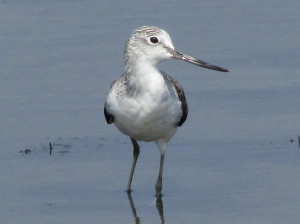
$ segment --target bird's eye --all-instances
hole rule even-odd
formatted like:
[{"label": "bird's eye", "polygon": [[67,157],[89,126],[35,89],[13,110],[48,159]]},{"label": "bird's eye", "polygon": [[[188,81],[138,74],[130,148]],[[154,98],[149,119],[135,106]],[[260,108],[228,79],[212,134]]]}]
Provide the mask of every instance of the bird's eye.
[{"label": "bird's eye", "polygon": [[150,42],[155,44],[158,43],[158,38],[156,37],[150,37]]}]

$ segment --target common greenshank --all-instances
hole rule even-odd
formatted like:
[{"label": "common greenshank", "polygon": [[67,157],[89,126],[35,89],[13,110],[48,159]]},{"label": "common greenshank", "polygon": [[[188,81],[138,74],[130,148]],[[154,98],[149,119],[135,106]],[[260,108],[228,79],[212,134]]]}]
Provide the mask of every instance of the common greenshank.
[{"label": "common greenshank", "polygon": [[135,30],[127,41],[125,48],[125,72],[116,80],[112,84],[104,106],[104,114],[108,124],[114,123],[121,132],[130,137],[133,147],[133,159],[127,187],[127,191],[131,192],[131,184],[136,164],[140,151],[138,141],[155,142],[159,148],[161,156],[160,161],[159,175],[156,184],[156,195],[161,195],[164,158],[166,146],[169,141],[175,133],[178,127],[184,123],[187,117],[188,111],[188,107],[183,89],[179,83],[172,77],[157,69],[157,64],[162,61],[169,59],[177,59],[191,63],[206,68],[223,72],[229,72],[225,69],[205,62],[181,52],[175,50],[174,46],[168,33],[162,29],[152,26],[144,26]]}]

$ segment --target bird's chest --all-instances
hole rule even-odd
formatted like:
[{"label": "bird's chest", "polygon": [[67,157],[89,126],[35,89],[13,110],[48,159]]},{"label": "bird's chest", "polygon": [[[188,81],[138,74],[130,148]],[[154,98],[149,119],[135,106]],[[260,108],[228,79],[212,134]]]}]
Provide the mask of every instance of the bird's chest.
[{"label": "bird's chest", "polygon": [[143,140],[145,141],[152,140],[160,136],[167,135],[173,131],[179,121],[182,114],[180,103],[176,94],[176,93],[171,85],[163,80],[156,82],[145,82],[143,86],[132,87],[123,98],[119,101],[118,105],[117,116],[115,116],[115,124],[122,132],[139,140]]},{"label": "bird's chest", "polygon": [[167,120],[171,120],[169,116],[174,116],[179,108],[178,101],[177,97],[173,89],[164,82],[155,82],[153,83],[149,83],[137,89],[135,94],[134,94],[129,98],[127,103],[132,106],[129,107],[135,108],[135,119],[139,122],[163,122],[165,117]]}]

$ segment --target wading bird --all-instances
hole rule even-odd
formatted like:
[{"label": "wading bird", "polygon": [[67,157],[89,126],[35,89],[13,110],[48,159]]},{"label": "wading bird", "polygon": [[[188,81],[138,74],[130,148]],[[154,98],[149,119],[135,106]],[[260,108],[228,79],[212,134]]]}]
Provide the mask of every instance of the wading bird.
[{"label": "wading bird", "polygon": [[137,141],[155,142],[159,148],[161,156],[160,161],[159,175],[156,184],[156,195],[161,195],[164,158],[167,143],[175,133],[178,127],[184,123],[187,117],[188,111],[188,107],[183,89],[177,81],[170,76],[162,72],[157,69],[157,64],[162,61],[169,59],[177,59],[191,63],[206,68],[223,72],[227,72],[228,70],[212,65],[193,57],[175,50],[174,46],[168,33],[162,29],[151,26],[144,26],[135,30],[127,41],[125,48],[125,72],[116,80],[112,84],[104,106],[104,114],[108,124],[114,123],[121,132],[130,137],[133,147],[133,160],[127,187],[127,191],[131,192],[131,184],[137,160],[140,152],[140,148]]}]

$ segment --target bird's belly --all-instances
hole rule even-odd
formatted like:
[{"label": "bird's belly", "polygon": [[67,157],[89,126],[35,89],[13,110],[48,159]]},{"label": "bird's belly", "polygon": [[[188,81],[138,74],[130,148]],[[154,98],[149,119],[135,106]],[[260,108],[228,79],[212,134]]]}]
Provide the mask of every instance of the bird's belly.
[{"label": "bird's belly", "polygon": [[160,100],[154,99],[147,100],[143,99],[143,100],[136,99],[129,102],[121,102],[127,104],[120,107],[119,110],[118,116],[115,116],[115,124],[120,131],[129,136],[137,140],[144,141],[154,141],[158,139],[165,139],[167,142],[175,133],[177,128],[177,124],[181,116],[182,112],[177,100],[170,98],[165,98]]}]

